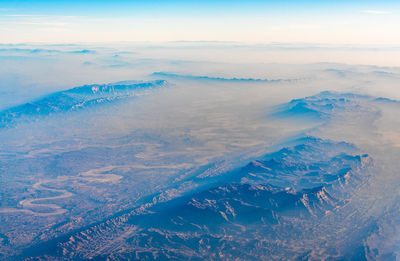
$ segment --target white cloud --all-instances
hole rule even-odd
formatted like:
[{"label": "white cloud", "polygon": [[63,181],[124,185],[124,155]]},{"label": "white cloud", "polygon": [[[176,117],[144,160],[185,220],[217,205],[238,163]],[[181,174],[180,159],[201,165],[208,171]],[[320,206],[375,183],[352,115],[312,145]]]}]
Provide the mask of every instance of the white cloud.
[{"label": "white cloud", "polygon": [[50,15],[32,14],[7,14],[2,16],[8,17],[25,18],[25,17],[30,18],[57,18],[61,19],[66,18],[66,19],[73,18],[84,17],[82,16],[74,16],[56,15]]},{"label": "white cloud", "polygon": [[390,14],[393,13],[389,11],[377,10],[362,10],[361,13],[368,14],[381,15]]},{"label": "white cloud", "polygon": [[26,14],[7,14],[3,16],[10,17],[40,17],[40,15],[34,15],[28,14],[30,15]]},{"label": "white cloud", "polygon": [[69,24],[67,23],[59,22],[55,22],[39,21],[16,21],[18,22],[14,22],[14,24],[29,25],[38,25],[55,26],[65,26]]},{"label": "white cloud", "polygon": [[64,27],[73,24],[75,20],[83,17],[73,16],[51,15],[29,14],[8,14],[3,16],[3,24],[7,24],[9,26],[17,25],[36,26],[41,26]]}]

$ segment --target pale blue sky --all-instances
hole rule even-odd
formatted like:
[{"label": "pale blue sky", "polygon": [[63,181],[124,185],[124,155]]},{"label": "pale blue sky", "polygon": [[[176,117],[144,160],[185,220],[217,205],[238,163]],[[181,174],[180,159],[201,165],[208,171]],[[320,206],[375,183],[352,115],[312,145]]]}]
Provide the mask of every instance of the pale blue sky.
[{"label": "pale blue sky", "polygon": [[68,42],[156,41],[157,42],[182,40],[193,41],[235,41],[249,43],[283,42],[287,43],[298,42],[338,44],[400,44],[400,37],[398,30],[400,23],[400,4],[396,1],[316,1],[310,0],[256,1],[140,1],[127,1],[123,0],[105,1],[59,1],[55,0],[27,1],[0,1],[0,43],[41,42],[63,43]]}]

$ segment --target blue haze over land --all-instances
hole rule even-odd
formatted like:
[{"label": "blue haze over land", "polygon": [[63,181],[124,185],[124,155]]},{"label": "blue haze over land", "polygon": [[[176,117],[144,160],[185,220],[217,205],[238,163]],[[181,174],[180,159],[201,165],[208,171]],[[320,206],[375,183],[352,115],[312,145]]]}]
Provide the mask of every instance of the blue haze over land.
[{"label": "blue haze over land", "polygon": [[115,0],[98,0],[0,0],[0,260],[400,260],[400,88],[400,1],[353,0],[345,1],[290,0],[274,1]]},{"label": "blue haze over land", "polygon": [[[248,260],[395,260],[400,257],[399,185],[400,123],[398,116],[400,67],[345,63],[345,54],[355,54],[350,59],[358,62],[359,54],[383,57],[398,55],[398,49],[391,47],[374,48],[299,44],[272,44],[258,45],[221,42],[183,42],[163,43],[67,44],[2,44],[0,55],[0,259],[9,260],[36,258],[40,260],[133,260],[137,259],[158,260],[231,260],[236,258]],[[36,7],[45,12],[43,5],[52,3],[42,2]],[[334,58],[328,62],[316,54]],[[313,53],[316,60],[305,60]]]},{"label": "blue haze over land", "polygon": [[[2,175],[0,217],[1,259],[37,257],[44,259],[188,259],[287,259],[300,258],[314,260],[326,258],[356,260],[394,259],[399,256],[397,232],[400,224],[396,218],[399,180],[397,176],[400,140],[397,115],[400,97],[397,89],[400,72],[398,68],[324,63],[303,65],[273,64],[234,64],[226,62],[176,59],[176,50],[182,43],[164,46],[108,47],[70,45],[66,46],[26,45],[19,47],[3,46],[1,59],[8,62],[1,70],[2,87],[0,165]],[[205,48],[184,43],[191,51]],[[249,51],[248,47],[233,47],[244,54]],[[147,50],[156,51],[161,58],[149,56]]]}]

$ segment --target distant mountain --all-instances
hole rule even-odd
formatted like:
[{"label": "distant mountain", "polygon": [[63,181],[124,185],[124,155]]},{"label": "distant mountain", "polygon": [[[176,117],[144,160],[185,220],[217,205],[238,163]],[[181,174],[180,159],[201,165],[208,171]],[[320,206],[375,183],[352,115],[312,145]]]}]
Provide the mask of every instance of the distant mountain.
[{"label": "distant mountain", "polygon": [[324,91],[316,95],[290,101],[291,102],[278,106],[272,114],[277,117],[304,117],[316,120],[325,119],[329,119],[341,112],[350,112],[356,110],[360,110],[361,108],[357,101],[360,100],[373,100],[373,98],[369,96],[350,93],[337,93],[328,91]]},{"label": "distant mountain", "polygon": [[157,81],[138,83],[126,82],[99,85],[99,84],[88,85],[50,94],[37,100],[7,109],[0,112],[0,127],[6,127],[12,125],[18,118],[44,115],[48,115],[54,113],[71,111],[81,109],[87,107],[111,102],[122,99],[133,97],[142,91],[160,87],[167,86],[167,82],[163,80],[157,80]]},{"label": "distant mountain", "polygon": [[177,74],[165,72],[154,72],[151,76],[170,78],[175,79],[196,80],[218,81],[221,82],[270,82],[268,83],[278,82],[293,81],[293,79],[270,79],[248,78],[229,78],[219,77],[203,76],[189,75]]}]

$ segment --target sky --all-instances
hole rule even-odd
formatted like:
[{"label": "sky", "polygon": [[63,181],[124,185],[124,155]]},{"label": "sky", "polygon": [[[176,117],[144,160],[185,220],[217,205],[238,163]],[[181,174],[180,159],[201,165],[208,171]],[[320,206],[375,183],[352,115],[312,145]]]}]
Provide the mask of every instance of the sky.
[{"label": "sky", "polygon": [[180,41],[230,41],[248,43],[314,43],[337,44],[373,44],[396,45],[400,43],[398,28],[400,24],[400,3],[396,1],[357,1],[353,0],[345,1],[287,0],[279,1],[261,1],[257,0],[243,1],[234,0],[228,1],[198,1],[190,0],[184,1],[176,0],[136,1],[116,0],[112,1],[74,0],[69,1],[47,0],[28,1],[23,0],[0,1],[0,43],[59,43],[152,41],[153,42]]}]

